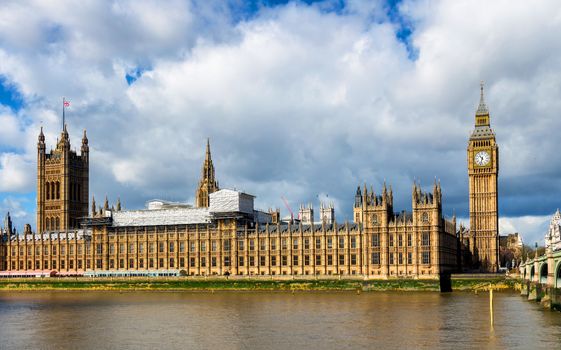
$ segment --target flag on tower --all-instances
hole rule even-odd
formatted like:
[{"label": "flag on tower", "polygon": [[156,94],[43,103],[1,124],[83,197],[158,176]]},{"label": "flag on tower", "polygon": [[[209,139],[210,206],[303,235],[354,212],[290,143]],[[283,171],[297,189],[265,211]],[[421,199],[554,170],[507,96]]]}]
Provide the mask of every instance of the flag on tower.
[{"label": "flag on tower", "polygon": [[65,108],[70,106],[70,102],[68,101],[63,97],[63,104],[62,127],[63,131],[65,128]]}]

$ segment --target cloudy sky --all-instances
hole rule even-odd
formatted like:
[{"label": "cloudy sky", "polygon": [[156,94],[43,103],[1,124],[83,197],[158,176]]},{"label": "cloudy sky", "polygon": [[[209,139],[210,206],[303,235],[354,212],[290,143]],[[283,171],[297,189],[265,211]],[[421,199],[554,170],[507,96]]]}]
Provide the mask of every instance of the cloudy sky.
[{"label": "cloudy sky", "polygon": [[395,210],[410,209],[411,184],[416,178],[429,190],[436,176],[443,184],[445,216],[455,213],[466,222],[468,215],[466,148],[479,98],[479,81],[486,81],[486,98],[500,150],[500,233],[521,232],[526,242],[542,241],[550,216],[561,203],[561,158],[558,151],[561,120],[561,10],[558,1],[394,1],[207,1],[5,1],[0,1],[0,213],[10,211],[19,229],[26,221],[35,226],[36,142],[41,123],[45,128],[48,146],[54,145],[61,129],[61,97],[72,101],[66,117],[73,147],[79,149],[81,132],[87,128],[91,146],[90,195],[115,201],[119,195],[127,208],[141,208],[151,198],[192,201],[203,158],[206,137],[210,137],[217,176],[221,187],[241,189],[256,195],[258,208],[280,207],[286,215],[281,196],[286,197],[294,210],[302,203],[335,202],[338,220],[350,219],[355,186],[366,183],[379,191],[385,179],[394,188]]}]

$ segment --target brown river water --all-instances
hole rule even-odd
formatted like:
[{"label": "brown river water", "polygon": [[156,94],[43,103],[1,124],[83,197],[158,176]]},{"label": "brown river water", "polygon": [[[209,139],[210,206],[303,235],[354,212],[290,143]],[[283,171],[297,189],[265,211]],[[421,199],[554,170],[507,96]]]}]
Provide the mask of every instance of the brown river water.
[{"label": "brown river water", "polygon": [[561,313],[541,309],[538,304],[526,300],[514,292],[495,293],[494,303],[495,327],[490,326],[488,293],[455,293],[442,294],[430,292],[377,292],[357,294],[344,292],[306,292],[294,293],[235,292],[203,293],[181,292],[132,292],[126,293],[97,292],[0,292],[0,349],[308,349],[517,349],[561,349]]}]

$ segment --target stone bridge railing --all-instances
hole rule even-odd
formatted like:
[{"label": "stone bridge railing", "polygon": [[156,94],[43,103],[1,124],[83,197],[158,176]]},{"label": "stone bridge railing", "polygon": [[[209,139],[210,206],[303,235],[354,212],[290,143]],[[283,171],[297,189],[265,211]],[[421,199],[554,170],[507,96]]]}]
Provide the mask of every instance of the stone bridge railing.
[{"label": "stone bridge railing", "polygon": [[561,250],[556,251],[549,251],[543,255],[530,260],[528,260],[520,265],[519,270],[520,275],[524,281],[527,281],[540,284],[548,287],[561,288]]},{"label": "stone bridge railing", "polygon": [[544,306],[558,308],[561,304],[561,250],[555,251],[549,250],[544,255],[526,261],[520,265],[519,270],[520,275],[523,280],[521,294],[528,296],[529,300],[541,301]]}]

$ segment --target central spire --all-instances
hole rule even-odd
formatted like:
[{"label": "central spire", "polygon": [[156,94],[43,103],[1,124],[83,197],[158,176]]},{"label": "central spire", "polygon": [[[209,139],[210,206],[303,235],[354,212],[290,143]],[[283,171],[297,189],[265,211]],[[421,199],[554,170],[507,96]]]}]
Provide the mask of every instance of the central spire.
[{"label": "central spire", "polygon": [[215,179],[215,172],[211,156],[210,143],[209,138],[207,138],[206,151],[205,158],[202,169],[201,174],[201,178],[198,185],[195,198],[195,205],[198,207],[208,207],[210,203],[209,202],[209,195],[214,192],[219,190],[218,183]]},{"label": "central spire", "polygon": [[210,144],[209,138],[207,138],[207,142],[206,149],[205,159],[202,170],[202,175],[201,180],[209,180],[214,181],[214,168],[211,155]]},{"label": "central spire", "polygon": [[484,83],[485,82],[481,81],[480,86],[480,100],[479,105],[477,109],[476,115],[478,116],[489,115],[489,111],[485,103],[484,96]]}]

